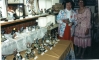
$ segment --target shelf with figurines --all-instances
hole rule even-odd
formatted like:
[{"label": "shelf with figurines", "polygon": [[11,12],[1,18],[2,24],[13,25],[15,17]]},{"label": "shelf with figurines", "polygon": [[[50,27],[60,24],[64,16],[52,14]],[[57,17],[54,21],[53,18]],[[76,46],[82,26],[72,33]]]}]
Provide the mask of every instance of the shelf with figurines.
[{"label": "shelf with figurines", "polygon": [[[28,9],[28,13],[24,12],[26,11],[25,5],[21,3],[17,4],[8,4],[7,11],[7,18],[3,19],[0,20],[2,20],[1,23],[2,21],[1,26],[3,26],[16,23],[25,21],[39,18],[40,17],[44,17],[50,15],[55,15],[58,13],[54,13],[52,10],[52,8],[46,9],[47,8],[43,9],[42,9],[37,12],[34,12],[36,11],[29,9],[31,8],[26,8]],[[4,21],[4,22],[3,23],[3,21]]]},{"label": "shelf with figurines", "polygon": [[[16,48],[13,52],[13,57],[10,58],[13,58],[13,60],[20,59],[27,59],[25,60],[30,59],[36,59],[41,55],[43,55],[50,50],[52,50],[56,45],[59,41],[57,37],[58,33],[56,30],[54,31],[52,32],[54,33],[46,32],[46,33],[43,38],[39,39],[38,38],[36,39],[32,39],[35,41],[32,43],[28,43],[27,41],[26,45],[26,49],[23,53],[18,51]],[[6,55],[2,55],[2,59],[6,59],[11,57],[8,56]],[[24,30],[23,26],[20,30],[21,35],[22,34]],[[14,35],[16,31],[15,32],[15,28],[13,29],[11,34]],[[34,28],[37,26],[33,27],[32,28],[36,30],[38,28]],[[32,31],[30,28],[28,29],[31,31]]]}]

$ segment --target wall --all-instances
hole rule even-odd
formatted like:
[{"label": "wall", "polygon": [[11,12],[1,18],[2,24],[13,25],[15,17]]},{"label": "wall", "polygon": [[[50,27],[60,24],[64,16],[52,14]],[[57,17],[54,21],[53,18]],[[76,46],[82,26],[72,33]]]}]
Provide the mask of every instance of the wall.
[{"label": "wall", "polygon": [[39,6],[40,10],[43,9],[47,8],[46,9],[53,7],[52,6],[52,0],[39,0]]},{"label": "wall", "polygon": [[40,10],[43,9],[47,8],[46,7],[46,0],[39,0],[39,6]]},{"label": "wall", "polygon": [[59,3],[59,0],[52,0],[52,5],[55,5],[55,3]]},{"label": "wall", "polygon": [[46,0],[46,9],[47,9],[52,7],[52,0]]},{"label": "wall", "polygon": [[59,0],[39,0],[39,4],[40,10],[43,9],[47,8],[46,9],[53,7],[51,6],[55,4],[55,3],[59,3]]}]

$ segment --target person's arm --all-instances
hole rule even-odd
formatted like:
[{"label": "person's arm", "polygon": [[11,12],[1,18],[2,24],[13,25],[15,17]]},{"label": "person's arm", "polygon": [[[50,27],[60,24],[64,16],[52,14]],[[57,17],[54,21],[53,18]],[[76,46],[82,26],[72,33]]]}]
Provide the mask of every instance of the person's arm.
[{"label": "person's arm", "polygon": [[61,9],[59,13],[57,16],[57,23],[61,24],[62,23],[63,23],[62,19],[63,15],[63,11]]},{"label": "person's arm", "polygon": [[87,9],[86,18],[87,19],[86,23],[87,21],[86,26],[86,30],[85,35],[89,34],[89,30],[91,27],[90,20],[91,22],[91,14],[90,9]]},{"label": "person's arm", "polygon": [[86,17],[87,19],[86,23],[87,21],[86,28],[90,29],[88,28],[91,28],[91,23],[90,25],[91,19],[91,14],[90,9],[87,9]]},{"label": "person's arm", "polygon": [[74,26],[78,25],[77,24],[77,13],[75,13],[74,16]]},{"label": "person's arm", "polygon": [[64,23],[69,23],[68,19],[62,19],[66,16],[63,15],[65,14],[63,10],[60,10],[59,14],[57,16],[57,23],[61,24]]}]

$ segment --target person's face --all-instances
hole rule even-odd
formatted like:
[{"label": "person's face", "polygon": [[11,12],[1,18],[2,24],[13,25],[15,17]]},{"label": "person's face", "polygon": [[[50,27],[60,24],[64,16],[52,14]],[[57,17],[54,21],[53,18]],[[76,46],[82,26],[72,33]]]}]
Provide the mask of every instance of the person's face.
[{"label": "person's face", "polygon": [[66,9],[71,10],[72,6],[70,2],[66,3]]},{"label": "person's face", "polygon": [[84,5],[84,4],[83,0],[80,0],[78,4],[79,4],[80,7],[83,7]]}]

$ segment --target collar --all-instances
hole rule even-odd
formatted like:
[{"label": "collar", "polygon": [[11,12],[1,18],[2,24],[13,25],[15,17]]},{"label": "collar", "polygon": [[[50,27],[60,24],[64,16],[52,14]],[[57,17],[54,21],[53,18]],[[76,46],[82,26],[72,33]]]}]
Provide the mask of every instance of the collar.
[{"label": "collar", "polygon": [[71,12],[72,10],[73,9],[69,10],[65,9],[66,12]]}]

